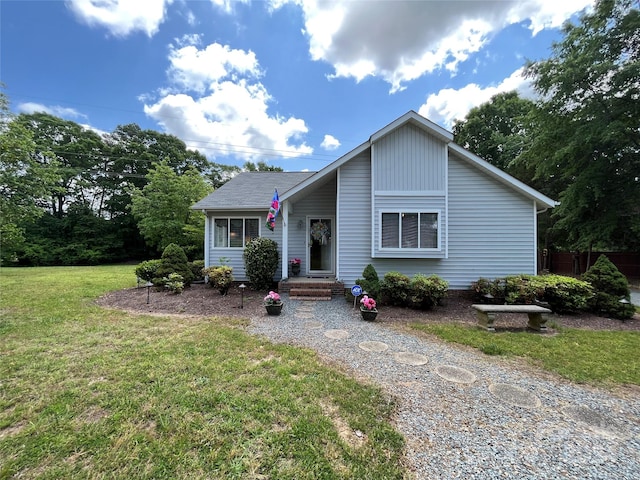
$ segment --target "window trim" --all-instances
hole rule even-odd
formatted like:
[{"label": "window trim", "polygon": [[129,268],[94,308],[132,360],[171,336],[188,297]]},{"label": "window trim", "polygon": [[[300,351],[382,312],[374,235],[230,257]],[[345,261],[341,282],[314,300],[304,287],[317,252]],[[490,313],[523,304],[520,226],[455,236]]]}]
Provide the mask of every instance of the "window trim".
[{"label": "window trim", "polygon": [[[246,222],[248,220],[256,220],[258,227],[258,237],[261,237],[261,224],[260,217],[252,216],[242,217],[244,216],[214,216],[211,220],[211,248],[218,249],[226,249],[233,250],[244,249],[246,246],[246,229],[247,231]],[[242,220],[243,224],[242,242],[242,246],[231,246],[231,220]],[[219,246],[215,245],[216,240],[215,229],[217,220],[227,220],[227,246]]]},{"label": "window trim", "polygon": [[[384,209],[379,211],[378,251],[383,252],[420,253],[431,252],[442,252],[442,214],[440,209],[404,209],[401,211],[390,209]],[[420,247],[420,216],[423,214],[433,214],[437,215],[437,247]],[[402,247],[402,225],[401,214],[418,214],[418,247]],[[382,219],[384,214],[398,214],[398,233],[399,247],[383,247],[383,224]]]}]

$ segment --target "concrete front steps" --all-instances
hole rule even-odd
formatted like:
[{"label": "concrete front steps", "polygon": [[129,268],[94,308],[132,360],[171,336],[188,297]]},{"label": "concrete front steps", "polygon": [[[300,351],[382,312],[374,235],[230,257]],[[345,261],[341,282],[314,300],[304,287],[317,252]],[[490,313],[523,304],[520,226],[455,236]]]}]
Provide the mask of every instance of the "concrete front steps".
[{"label": "concrete front steps", "polygon": [[344,295],[344,285],[334,279],[322,278],[292,277],[278,283],[279,293],[288,293],[290,299],[297,300],[320,301],[330,301],[334,295],[337,296]]}]

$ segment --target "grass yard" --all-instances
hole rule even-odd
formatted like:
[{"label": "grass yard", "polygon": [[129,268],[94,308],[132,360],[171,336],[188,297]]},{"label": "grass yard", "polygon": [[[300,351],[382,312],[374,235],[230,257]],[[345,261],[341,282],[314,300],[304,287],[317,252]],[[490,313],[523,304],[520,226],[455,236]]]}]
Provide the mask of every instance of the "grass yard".
[{"label": "grass yard", "polygon": [[536,365],[573,381],[601,385],[620,385],[625,384],[640,385],[640,332],[572,329],[560,327],[557,335],[540,335],[529,332],[509,333],[490,333],[474,327],[446,324],[411,324],[410,329],[435,335],[445,340],[475,347],[487,354],[523,357]]},{"label": "grass yard", "polygon": [[92,301],[104,292],[134,286],[133,266],[1,269],[0,279],[0,478],[181,478],[322,479],[402,478],[407,474],[402,466],[403,439],[389,424],[395,406],[377,388],[360,384],[336,370],[322,366],[312,351],[269,343],[244,333],[240,322],[217,318],[186,318],[133,315],[97,307]]}]

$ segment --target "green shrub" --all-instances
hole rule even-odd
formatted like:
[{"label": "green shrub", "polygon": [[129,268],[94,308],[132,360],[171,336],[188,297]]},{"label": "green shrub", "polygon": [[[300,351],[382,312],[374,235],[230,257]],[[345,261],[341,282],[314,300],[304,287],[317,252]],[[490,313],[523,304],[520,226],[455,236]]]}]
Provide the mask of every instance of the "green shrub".
[{"label": "green shrub", "polygon": [[505,302],[508,304],[533,304],[537,300],[542,300],[544,293],[544,286],[543,282],[539,281],[540,277],[524,274],[519,275],[511,275],[504,278],[505,288]]},{"label": "green shrub", "polygon": [[212,266],[203,270],[203,274],[208,277],[208,283],[214,288],[218,289],[221,295],[226,295],[234,280],[232,273],[233,268],[228,266]]},{"label": "green shrub", "polygon": [[372,264],[368,264],[363,271],[363,279],[357,279],[355,283],[361,286],[364,292],[366,292],[368,296],[373,298],[378,299],[380,295],[380,283],[378,275],[375,269]]},{"label": "green shrub", "polygon": [[249,242],[245,248],[243,255],[246,273],[253,287],[257,290],[269,290],[273,282],[273,278],[277,270],[279,263],[279,257],[278,246],[276,242],[270,239],[263,237],[258,237]]},{"label": "green shrub", "polygon": [[185,287],[190,285],[192,278],[192,273],[185,253],[183,249],[175,243],[170,243],[164,250],[162,255],[160,264],[156,271],[156,275],[152,281],[157,286],[164,286],[165,284],[164,278],[174,273],[181,275]]},{"label": "green shrub", "polygon": [[204,260],[195,260],[188,263],[190,269],[192,273],[192,281],[202,281],[204,278],[203,270],[204,268]]},{"label": "green shrub", "polygon": [[172,273],[162,279],[165,288],[166,288],[175,294],[179,294],[183,292],[185,286],[182,275],[176,273]]},{"label": "green shrub", "polygon": [[553,311],[558,313],[573,312],[587,309],[588,301],[593,295],[593,291],[591,285],[587,282],[570,277],[552,274],[538,277],[544,286],[544,292],[542,300],[548,303]]},{"label": "green shrub", "polygon": [[448,282],[435,275],[426,276],[422,274],[417,274],[411,279],[410,288],[410,300],[412,308],[427,309],[439,304],[446,295],[449,286]]},{"label": "green shrub", "polygon": [[[630,302],[630,290],[627,279],[605,255],[601,255],[592,267],[591,266],[581,279],[590,283],[594,290],[594,294],[589,303],[589,308],[596,313],[610,316],[620,319],[627,319],[632,317],[635,311],[634,307]],[[630,303],[621,303],[620,300],[625,300]]]},{"label": "green shrub", "polygon": [[157,275],[156,274],[157,270],[160,265],[161,261],[160,259],[155,259],[144,261],[137,265],[135,269],[135,273],[137,277],[147,282],[151,282]]},{"label": "green shrub", "polygon": [[396,271],[386,272],[380,284],[380,289],[381,299],[383,303],[399,306],[407,306],[409,302],[411,281],[408,276]]},{"label": "green shrub", "polygon": [[505,282],[503,278],[497,278],[493,280],[481,277],[476,281],[471,283],[471,288],[474,292],[475,300],[480,302],[497,303],[504,303],[506,295],[505,292]]}]

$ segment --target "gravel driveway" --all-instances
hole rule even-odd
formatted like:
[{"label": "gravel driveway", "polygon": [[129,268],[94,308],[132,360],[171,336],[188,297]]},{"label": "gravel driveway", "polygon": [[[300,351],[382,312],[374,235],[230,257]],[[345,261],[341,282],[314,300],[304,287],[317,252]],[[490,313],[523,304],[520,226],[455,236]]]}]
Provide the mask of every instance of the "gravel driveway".
[{"label": "gravel driveway", "polygon": [[319,302],[290,301],[284,296],[286,305],[279,317],[254,316],[248,330],[277,342],[305,346],[333,359],[360,377],[368,378],[398,399],[396,427],[407,439],[407,459],[417,479],[596,479],[635,480],[640,478],[640,400],[637,388],[624,396],[558,379],[553,375],[497,357],[490,357],[466,348],[413,336],[381,324],[362,321],[358,312],[343,301]]}]

